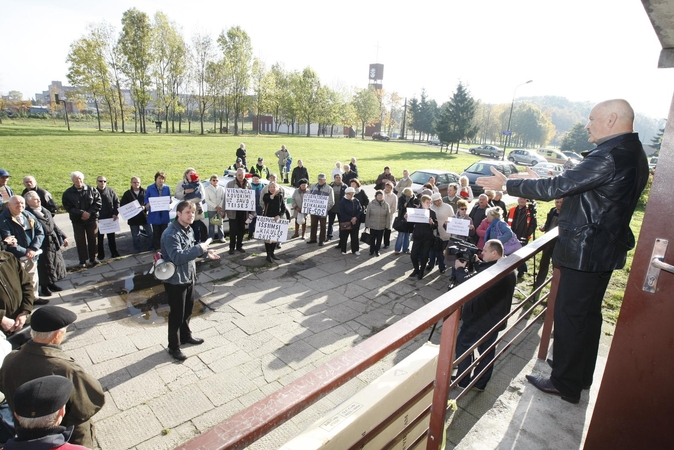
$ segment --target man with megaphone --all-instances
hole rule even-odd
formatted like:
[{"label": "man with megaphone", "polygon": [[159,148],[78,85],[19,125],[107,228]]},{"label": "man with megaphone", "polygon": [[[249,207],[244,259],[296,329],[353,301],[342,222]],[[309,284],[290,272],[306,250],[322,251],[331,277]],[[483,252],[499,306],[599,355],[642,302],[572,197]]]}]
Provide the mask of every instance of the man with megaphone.
[{"label": "man with megaphone", "polygon": [[177,205],[176,218],[163,233],[161,239],[162,259],[175,265],[175,273],[163,282],[167,293],[170,309],[168,321],[168,352],[175,360],[183,361],[188,358],[180,349],[180,344],[189,344],[198,345],[204,343],[203,339],[192,336],[189,324],[194,304],[193,293],[196,280],[196,259],[204,255],[209,259],[217,260],[221,257],[208,248],[210,241],[196,244],[191,226],[196,216],[196,207],[193,202],[183,201]]}]

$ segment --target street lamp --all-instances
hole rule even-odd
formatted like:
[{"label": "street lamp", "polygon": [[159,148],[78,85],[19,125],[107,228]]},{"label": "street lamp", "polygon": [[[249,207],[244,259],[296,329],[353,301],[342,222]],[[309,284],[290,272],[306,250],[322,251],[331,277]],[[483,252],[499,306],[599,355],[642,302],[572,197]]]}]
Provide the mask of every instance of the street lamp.
[{"label": "street lamp", "polygon": [[532,83],[534,80],[528,80],[528,81],[519,85],[514,88],[513,97],[510,110],[508,122],[507,129],[504,133],[506,136],[506,140],[503,151],[502,160],[506,160],[505,159],[506,150],[511,138],[512,132],[510,128],[511,124],[511,121],[514,105],[516,90],[520,87],[526,84]]},{"label": "street lamp", "polygon": [[69,132],[70,130],[67,109],[66,100],[60,100],[59,98],[59,94],[54,94],[55,102],[56,103],[62,103],[63,105],[65,115],[65,119],[68,130]]}]

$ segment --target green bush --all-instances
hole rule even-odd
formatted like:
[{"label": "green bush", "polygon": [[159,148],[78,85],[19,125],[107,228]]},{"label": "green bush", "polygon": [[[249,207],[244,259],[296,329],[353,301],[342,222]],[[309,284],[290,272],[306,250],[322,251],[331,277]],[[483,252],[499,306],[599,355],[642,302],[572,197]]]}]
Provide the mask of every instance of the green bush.
[{"label": "green bush", "polygon": [[653,180],[653,175],[650,175],[648,179],[647,183],[639,199],[638,206],[644,208],[646,207],[650,193],[651,188]]}]

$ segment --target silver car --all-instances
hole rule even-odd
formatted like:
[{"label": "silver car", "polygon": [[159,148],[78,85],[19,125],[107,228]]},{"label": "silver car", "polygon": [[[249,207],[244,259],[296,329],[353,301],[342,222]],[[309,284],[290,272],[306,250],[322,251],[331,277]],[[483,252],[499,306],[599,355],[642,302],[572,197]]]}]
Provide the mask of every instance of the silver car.
[{"label": "silver car", "polygon": [[501,148],[491,145],[481,145],[483,146],[476,147],[469,149],[470,153],[477,155],[488,156],[492,158],[501,157],[503,156],[503,151]]},{"label": "silver car", "polygon": [[561,174],[564,170],[563,166],[559,164],[545,162],[538,164],[532,168],[541,178],[549,178],[557,176]]},{"label": "silver car", "polygon": [[537,152],[535,151],[523,149],[515,149],[508,154],[508,160],[517,164],[534,166],[539,163],[543,163],[547,162],[545,158],[537,154]]}]

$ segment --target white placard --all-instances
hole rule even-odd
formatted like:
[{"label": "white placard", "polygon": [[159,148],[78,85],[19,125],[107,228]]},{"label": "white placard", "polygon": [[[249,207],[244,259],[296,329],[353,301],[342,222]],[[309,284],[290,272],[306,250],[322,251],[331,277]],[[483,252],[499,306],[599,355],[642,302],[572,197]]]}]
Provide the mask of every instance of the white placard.
[{"label": "white placard", "polygon": [[98,232],[101,234],[107,234],[111,233],[120,232],[120,221],[110,218],[108,219],[99,219],[98,224]]},{"label": "white placard", "polygon": [[252,189],[230,188],[226,188],[225,201],[225,211],[256,211],[255,202],[255,193]]},{"label": "white placard", "polygon": [[159,197],[149,197],[150,209],[151,212],[168,211],[170,210],[171,196],[161,196]]},{"label": "white placard", "polygon": [[254,239],[269,240],[276,242],[286,242],[288,231],[290,221],[285,219],[279,219],[277,222],[273,217],[257,216],[254,234]]},{"label": "white placard", "polygon": [[470,231],[469,228],[470,224],[469,220],[454,218],[450,218],[446,226],[446,231],[451,234],[455,234],[461,236],[468,236]]},{"label": "white placard", "polygon": [[301,212],[307,214],[319,216],[327,216],[327,209],[329,200],[329,196],[325,195],[315,194],[310,194],[306,193],[303,198],[303,203]]},{"label": "white placard", "polygon": [[429,223],[430,215],[430,210],[423,208],[407,208],[407,221],[414,223]]},{"label": "white placard", "polygon": [[140,206],[138,200],[134,200],[133,202],[123,205],[118,208],[118,211],[123,220],[128,220],[134,217],[143,211],[143,207]]}]

